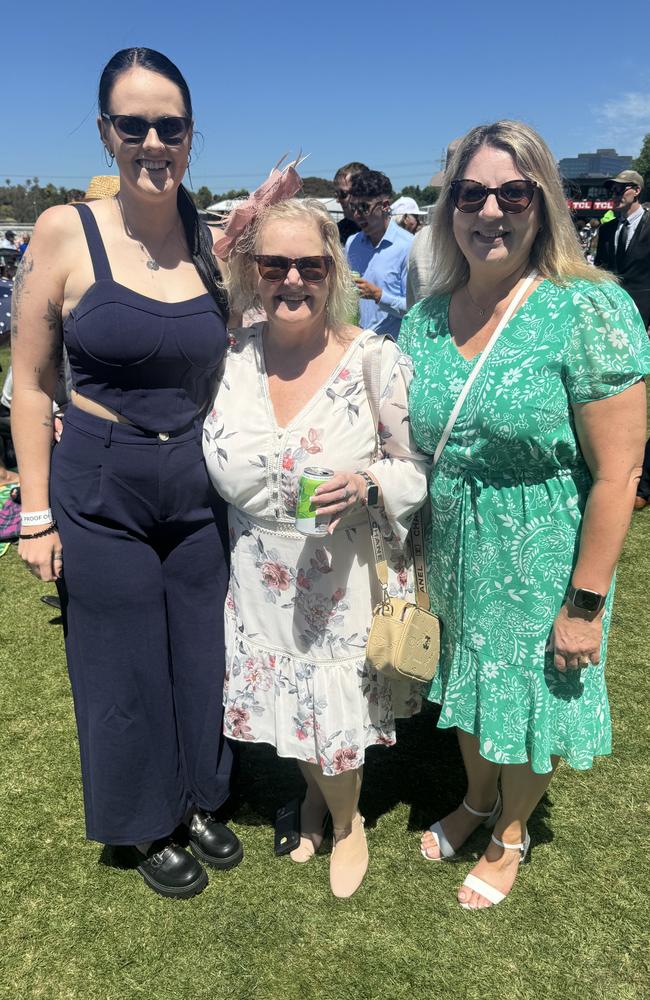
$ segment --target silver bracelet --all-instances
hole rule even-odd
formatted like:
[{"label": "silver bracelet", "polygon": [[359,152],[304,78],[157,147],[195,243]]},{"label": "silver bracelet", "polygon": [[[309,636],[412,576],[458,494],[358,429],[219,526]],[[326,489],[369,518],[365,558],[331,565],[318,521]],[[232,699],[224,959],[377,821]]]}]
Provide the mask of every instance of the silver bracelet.
[{"label": "silver bracelet", "polygon": [[50,524],[53,520],[52,512],[50,508],[46,509],[47,510],[32,512],[21,512],[21,522],[23,526],[32,526]]}]

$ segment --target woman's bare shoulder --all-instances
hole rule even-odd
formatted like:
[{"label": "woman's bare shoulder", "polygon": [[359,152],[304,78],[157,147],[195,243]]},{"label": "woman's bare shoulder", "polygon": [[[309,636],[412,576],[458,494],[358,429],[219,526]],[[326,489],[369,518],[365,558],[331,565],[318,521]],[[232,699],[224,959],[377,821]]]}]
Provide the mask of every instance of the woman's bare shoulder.
[{"label": "woman's bare shoulder", "polygon": [[33,239],[60,239],[78,235],[80,231],[80,224],[79,215],[72,205],[57,205],[47,209],[39,216],[35,225]]}]

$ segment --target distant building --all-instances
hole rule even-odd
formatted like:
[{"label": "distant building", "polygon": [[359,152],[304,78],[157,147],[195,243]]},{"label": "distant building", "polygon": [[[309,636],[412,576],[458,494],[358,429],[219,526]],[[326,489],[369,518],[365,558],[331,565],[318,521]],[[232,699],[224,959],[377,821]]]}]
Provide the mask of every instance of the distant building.
[{"label": "distant building", "polygon": [[616,149],[597,149],[595,153],[581,153],[576,157],[565,157],[559,161],[559,170],[562,177],[569,179],[574,178],[597,177],[613,177],[623,170],[630,168],[633,157],[616,154]]}]

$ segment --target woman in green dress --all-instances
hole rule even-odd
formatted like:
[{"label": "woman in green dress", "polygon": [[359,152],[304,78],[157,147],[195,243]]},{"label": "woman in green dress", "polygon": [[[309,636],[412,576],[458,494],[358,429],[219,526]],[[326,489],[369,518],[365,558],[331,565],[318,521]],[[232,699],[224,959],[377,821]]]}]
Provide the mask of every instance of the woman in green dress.
[{"label": "woman in green dress", "polygon": [[423,834],[421,850],[427,860],[449,860],[482,821],[495,833],[457,895],[462,906],[473,909],[495,905],[508,895],[529,845],[526,822],[548,786],[560,758],[576,769],[589,769],[595,756],[611,752],[611,732],[604,669],[615,569],[629,523],[641,466],[646,423],[645,375],[650,369],[648,338],[634,304],[612,276],[587,264],[580,251],[553,157],[542,139],[525,124],[504,121],[473,129],[464,137],[447,171],[433,222],[433,293],[410,310],[401,327],[400,346],[414,361],[415,374],[409,396],[410,421],[419,449],[433,454],[454,404],[474,365],[528,275],[537,274],[476,378],[430,480],[431,528],[428,540],[428,571],[432,602],[445,624],[441,663],[428,697],[442,706],[438,726],[456,728],[468,780],[464,802]]}]

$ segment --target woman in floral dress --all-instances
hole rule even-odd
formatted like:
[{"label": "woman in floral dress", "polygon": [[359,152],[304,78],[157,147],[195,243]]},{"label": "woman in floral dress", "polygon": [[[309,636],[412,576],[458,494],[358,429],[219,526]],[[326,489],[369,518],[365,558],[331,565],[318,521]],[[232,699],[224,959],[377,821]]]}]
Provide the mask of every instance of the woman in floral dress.
[{"label": "woman in floral dress", "polygon": [[424,834],[421,851],[430,861],[451,858],[482,819],[496,832],[458,894],[462,906],[475,909],[500,903],[510,889],[530,843],[525,824],[549,783],[560,757],[577,770],[589,768],[595,755],[610,753],[611,737],[604,668],[615,568],[629,523],[640,471],[645,427],[645,374],[650,368],[649,342],[634,303],[609,275],[586,264],[579,249],[553,158],[542,139],[521,122],[502,122],[473,129],[460,143],[445,179],[433,224],[433,294],[414,307],[403,322],[399,343],[415,363],[408,408],[418,447],[433,453],[464,383],[525,277],[535,268],[538,275],[474,382],[429,484],[432,520],[428,549],[430,596],[445,625],[441,665],[429,697],[442,705],[439,726],[456,728],[469,782],[463,804]]},{"label": "woman in floral dress", "polygon": [[[301,811],[302,841],[291,857],[306,862],[322,842],[325,813],[332,814],[335,847],[329,868],[333,894],[349,897],[361,883],[369,860],[358,802],[366,747],[395,744],[395,719],[420,710],[419,685],[391,683],[366,667],[365,650],[373,604],[379,600],[367,513],[378,520],[391,553],[390,590],[395,595],[412,594],[412,581],[402,548],[413,514],[425,499],[428,462],[412,444],[407,412],[410,363],[389,338],[381,346],[379,457],[373,460],[378,439],[362,374],[364,343],[377,335],[344,322],[354,305],[354,290],[333,221],[317,201],[282,201],[257,216],[239,239],[227,264],[234,309],[262,304],[269,321],[235,331],[214,405],[205,423],[204,450],[211,479],[230,505],[231,579],[226,611],[227,663],[224,733],[235,740],[272,743],[281,756],[296,758],[308,787]],[[305,536],[294,528],[298,486],[303,469],[315,466],[333,469],[337,475],[318,490],[318,510],[333,517],[326,536]],[[379,504],[366,507],[370,484],[379,486]]]}]

